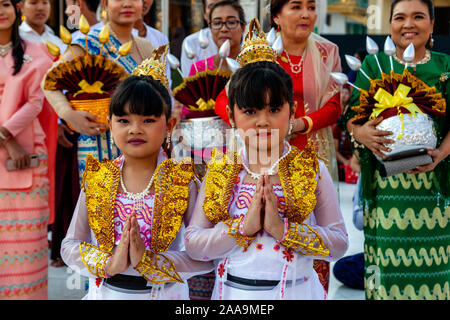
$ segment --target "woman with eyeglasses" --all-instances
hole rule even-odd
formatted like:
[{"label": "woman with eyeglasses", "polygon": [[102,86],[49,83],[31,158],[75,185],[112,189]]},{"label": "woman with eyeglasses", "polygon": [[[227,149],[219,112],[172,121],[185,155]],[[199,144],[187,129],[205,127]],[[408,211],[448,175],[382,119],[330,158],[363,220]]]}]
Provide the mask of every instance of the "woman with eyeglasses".
[{"label": "woman with eyeglasses", "polygon": [[[219,49],[225,41],[230,40],[230,58],[235,59],[241,50],[241,44],[246,25],[245,20],[245,14],[243,9],[239,2],[234,0],[224,0],[215,3],[210,11],[209,21],[209,26],[211,30],[214,43],[215,43]],[[229,72],[231,72],[225,60],[221,65],[219,53],[202,60],[200,60],[191,65],[189,77],[206,70],[217,70],[220,65],[220,69]],[[189,118],[190,111],[184,105],[181,115],[181,119]]]}]

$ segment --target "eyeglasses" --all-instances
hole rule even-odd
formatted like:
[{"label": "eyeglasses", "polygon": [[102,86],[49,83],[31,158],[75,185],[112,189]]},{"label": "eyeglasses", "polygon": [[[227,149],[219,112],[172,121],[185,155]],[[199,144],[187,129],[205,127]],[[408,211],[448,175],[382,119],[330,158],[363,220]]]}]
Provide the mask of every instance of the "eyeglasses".
[{"label": "eyeglasses", "polygon": [[210,28],[215,30],[219,30],[221,29],[223,25],[225,25],[227,29],[231,30],[237,28],[237,27],[241,22],[240,20],[236,19],[234,20],[230,20],[222,21],[218,20],[210,22]]}]

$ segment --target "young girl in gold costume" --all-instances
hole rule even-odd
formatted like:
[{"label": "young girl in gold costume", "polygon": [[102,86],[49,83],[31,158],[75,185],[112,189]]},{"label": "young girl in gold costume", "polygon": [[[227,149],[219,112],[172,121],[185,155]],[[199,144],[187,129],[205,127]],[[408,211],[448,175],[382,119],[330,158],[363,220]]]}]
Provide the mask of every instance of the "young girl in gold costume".
[{"label": "young girl in gold costume", "polygon": [[231,124],[241,137],[241,148],[236,142],[223,154],[215,150],[199,193],[194,214],[186,231],[186,251],[194,259],[215,262],[216,280],[212,299],[324,299],[326,294],[313,267],[313,258],[319,258],[328,260],[340,258],[347,250],[348,240],[335,189],[326,166],[318,160],[311,142],[302,151],[288,143],[287,138],[291,131],[296,107],[293,101],[291,77],[276,63],[276,54],[268,45],[258,23],[253,20],[243,48],[237,60],[243,66],[232,77],[229,89],[229,104],[227,110]]},{"label": "young girl in gold costume", "polygon": [[123,155],[113,161],[105,160],[101,163],[89,154],[82,182],[82,191],[69,230],[62,244],[62,257],[66,264],[90,279],[87,299],[189,299],[187,279],[196,274],[205,273],[213,268],[207,263],[194,261],[181,251],[183,238],[180,231],[189,219],[194,206],[197,190],[193,177],[192,165],[188,159],[178,163],[170,157],[170,135],[176,121],[171,115],[171,99],[167,90],[168,82],[164,72],[166,63],[159,60],[168,46],[157,49],[153,57],[146,60],[133,71],[133,75],[120,84],[111,99],[110,114],[110,128],[114,142]]}]

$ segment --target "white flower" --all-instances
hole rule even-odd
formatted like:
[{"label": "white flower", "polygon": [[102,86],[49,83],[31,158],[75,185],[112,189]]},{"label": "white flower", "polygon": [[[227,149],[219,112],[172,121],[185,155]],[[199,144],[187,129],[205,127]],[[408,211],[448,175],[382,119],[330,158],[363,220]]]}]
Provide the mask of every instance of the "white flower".
[{"label": "white flower", "polygon": [[24,54],[23,58],[24,62],[31,62],[33,59],[29,56],[30,55]]}]

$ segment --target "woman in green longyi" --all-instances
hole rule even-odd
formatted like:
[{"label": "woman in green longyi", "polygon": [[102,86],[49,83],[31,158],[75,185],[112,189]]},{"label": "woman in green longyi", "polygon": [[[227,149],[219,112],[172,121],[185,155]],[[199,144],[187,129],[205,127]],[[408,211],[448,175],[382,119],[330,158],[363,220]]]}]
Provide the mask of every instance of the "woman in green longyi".
[{"label": "woman in green longyi", "polygon": [[[391,7],[391,36],[396,46],[396,53],[393,64],[394,71],[401,74],[406,65],[401,59],[403,52],[410,43],[414,44],[416,57],[412,66],[408,63],[408,69],[418,78],[441,93],[446,102],[446,115],[442,117],[432,117],[438,140],[436,149],[427,152],[434,159],[432,163],[407,172],[383,178],[379,172],[379,164],[374,155],[384,156],[382,152],[389,152],[389,144],[393,141],[386,137],[392,133],[374,129],[383,119],[368,120],[364,125],[354,125],[351,120],[357,114],[349,108],[345,115],[348,131],[362,146],[358,149],[360,156],[362,185],[361,196],[364,207],[364,222],[365,290],[367,299],[431,299],[450,300],[450,262],[450,156],[450,113],[449,109],[450,95],[450,55],[427,50],[427,44],[432,44],[432,36],[434,20],[434,8],[432,0],[393,0]],[[367,56],[361,67],[371,79],[382,78],[374,56]],[[386,74],[391,70],[389,57],[380,52],[377,56],[382,69]],[[369,89],[370,82],[359,73],[355,85],[363,89]],[[350,102],[351,106],[359,105],[359,92],[355,89]]]}]

